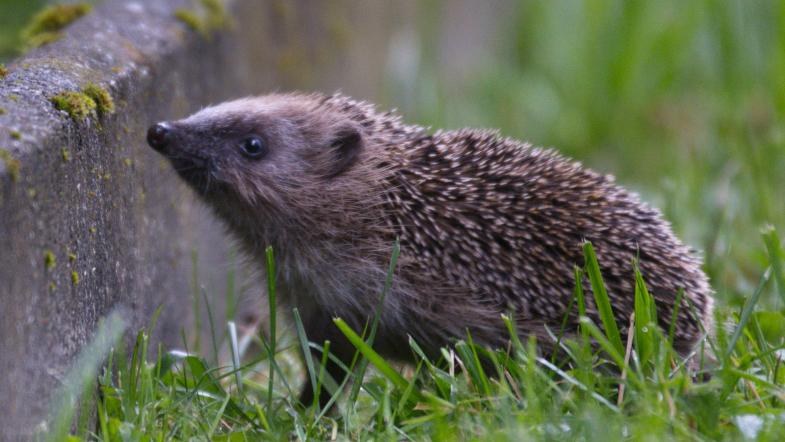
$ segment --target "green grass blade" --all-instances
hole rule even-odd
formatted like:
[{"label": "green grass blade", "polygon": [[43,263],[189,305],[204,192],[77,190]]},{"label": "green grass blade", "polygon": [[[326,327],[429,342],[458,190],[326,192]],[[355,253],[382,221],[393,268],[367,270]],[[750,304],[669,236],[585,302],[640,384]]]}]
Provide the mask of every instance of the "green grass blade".
[{"label": "green grass blade", "polygon": [[227,270],[225,294],[225,321],[234,320],[237,309],[236,279],[237,267],[237,263],[236,250],[232,247],[229,252],[229,265]]},{"label": "green grass blade", "polygon": [[[574,268],[574,291],[573,296],[577,301],[579,317],[587,316],[585,295],[582,282],[584,274],[582,269],[576,265]],[[583,346],[588,346],[588,333],[582,325],[580,328]]]},{"label": "green grass blade", "polygon": [[213,440],[213,437],[220,424],[227,406],[231,400],[231,396],[227,395],[223,401],[221,406],[216,413],[215,418],[210,425],[208,435],[208,440]]},{"label": "green grass blade", "polygon": [[137,397],[138,377],[140,368],[146,355],[140,353],[141,342],[143,338],[143,331],[140,330],[137,334],[133,349],[129,374],[129,381],[125,388],[127,389],[129,401],[132,404],[137,402]]},{"label": "green grass blade", "polygon": [[516,360],[523,361],[526,353],[523,345],[520,339],[516,325],[511,314],[502,314],[501,318],[506,327],[511,340],[512,346]]},{"label": "green grass blade", "polygon": [[192,273],[191,277],[192,293],[192,306],[194,318],[194,351],[198,353],[201,349],[201,339],[200,341],[202,327],[201,322],[200,293],[198,260],[199,260],[197,251],[194,247],[191,252],[191,257]]},{"label": "green grass blade", "polygon": [[737,342],[745,328],[754,310],[755,306],[758,302],[762,294],[764,289],[772,274],[772,267],[768,267],[761,277],[759,281],[758,285],[753,293],[745,302],[741,312],[739,321],[729,342],[724,356],[726,362],[734,350]]},{"label": "green grass blade", "polygon": [[633,380],[640,386],[642,383],[637,376],[636,372],[630,370],[624,360],[624,352],[618,352],[615,347],[591,320],[589,317],[582,317],[580,320],[581,324],[585,325],[592,336],[602,348],[611,358],[620,370],[626,369],[631,380]]},{"label": "green grass blade", "polygon": [[[299,312],[298,308],[293,308],[293,317],[295,324],[298,339],[306,366],[307,372],[312,386],[315,400],[314,402],[318,405],[318,400],[316,400],[318,393],[318,389],[317,375],[314,364],[312,355],[305,330]],[[309,404],[303,404],[307,406]]]},{"label": "green grass blade", "polygon": [[655,331],[657,326],[656,309],[653,298],[650,294],[645,283],[638,264],[636,260],[634,263],[635,284],[634,315],[635,313],[634,330],[634,341],[639,363],[643,366],[649,363],[653,363],[654,353],[657,347],[655,339],[656,335]]},{"label": "green grass blade", "polygon": [[673,348],[675,336],[675,333],[678,315],[684,300],[684,290],[679,288],[674,302],[674,306],[671,313],[669,329],[668,330],[668,344],[670,348]]},{"label": "green grass blade", "polygon": [[235,381],[238,393],[242,394],[243,390],[242,385],[241,369],[239,355],[239,350],[236,327],[234,321],[228,321],[227,325],[228,329],[230,347]]},{"label": "green grass blade", "polygon": [[[219,353],[218,348],[217,335],[215,327],[214,318],[212,307],[205,288],[201,287],[200,291],[204,302],[207,313],[212,348],[213,356],[213,360],[216,365],[218,362],[218,355]],[[201,331],[197,331],[198,334]]]},{"label": "green grass blade", "polygon": [[[323,345],[323,349],[319,372],[315,386],[314,399],[314,404],[320,404],[319,400],[321,393],[322,386],[325,382],[326,368],[327,364],[329,361],[329,354],[331,342],[332,341],[326,340]],[[331,394],[335,395],[337,393],[332,390]]]},{"label": "green grass blade", "polygon": [[266,265],[267,279],[268,301],[270,327],[268,355],[271,365],[269,373],[267,405],[269,411],[272,407],[274,376],[275,371],[273,368],[276,350],[276,338],[277,320],[276,315],[277,311],[276,286],[276,277],[273,248],[269,245],[266,249]]},{"label": "green grass blade", "polygon": [[368,341],[371,345],[375,337],[385,301],[392,287],[394,275],[400,253],[400,243],[397,237],[393,244],[393,246],[383,289],[380,299],[379,304],[376,309]]},{"label": "green grass blade", "polygon": [[595,302],[606,336],[610,342],[620,354],[624,354],[624,348],[608,294],[603,280],[601,274],[600,269],[594,249],[590,242],[585,242],[583,247],[586,266],[586,272],[589,278],[591,284]]},{"label": "green grass blade", "polygon": [[[340,318],[334,318],[334,322],[339,329],[347,338],[362,354],[370,363],[374,365],[379,372],[391,382],[394,386],[402,391],[406,390],[408,386],[408,382],[391,366],[367,343],[349,327],[347,323]],[[420,393],[416,391],[411,395],[420,400]]]},{"label": "green grass blade", "polygon": [[[561,347],[566,331],[567,333],[569,319],[575,305],[578,297],[576,292],[577,286],[574,290],[574,295],[570,297],[568,304],[564,311],[558,334],[555,338],[555,342],[554,348],[558,348]],[[551,362],[554,364],[558,355],[558,351],[553,351],[551,357]],[[580,278],[577,279],[580,281]],[[582,299],[582,293],[581,296]]]},{"label": "green grass blade", "polygon": [[596,400],[613,411],[618,413],[620,411],[618,407],[606,399],[606,398],[591,390],[586,386],[568,373],[541,357],[537,357],[536,361],[555,373],[564,380],[570,384],[588,393]]},{"label": "green grass blade", "polygon": [[213,375],[211,370],[203,359],[195,356],[187,356],[182,360],[187,366],[191,373],[194,379],[194,389],[198,390],[202,390],[211,394],[217,397],[223,397],[226,393],[223,388]]},{"label": "green grass blade", "polygon": [[762,234],[767,251],[770,265],[772,269],[778,293],[784,302],[785,300],[785,274],[783,268],[783,253],[781,243],[775,228],[772,226],[768,226],[764,229]]},{"label": "green grass blade", "polygon": [[[397,237],[393,246],[385,281],[378,305],[375,312],[369,335],[365,342],[372,346],[374,341],[378,326],[381,316],[384,303],[389,292],[392,286],[394,274],[400,252],[400,244]],[[354,375],[355,381],[349,394],[348,403],[352,404],[356,403],[367,367],[368,361],[361,359]]]},{"label": "green grass blade", "polygon": [[468,342],[458,342],[455,346],[456,353],[458,354],[467,370],[473,383],[480,393],[486,396],[491,396],[490,383],[478,356],[476,349],[471,339],[471,335],[467,332],[467,336]]}]

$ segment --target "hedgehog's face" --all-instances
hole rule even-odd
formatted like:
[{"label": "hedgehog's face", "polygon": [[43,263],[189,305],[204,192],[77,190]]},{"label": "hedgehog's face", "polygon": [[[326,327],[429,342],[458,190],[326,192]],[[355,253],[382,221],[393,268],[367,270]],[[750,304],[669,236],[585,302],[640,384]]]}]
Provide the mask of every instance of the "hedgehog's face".
[{"label": "hedgehog's face", "polygon": [[362,147],[360,131],[351,124],[329,124],[314,116],[310,116],[287,103],[276,103],[261,98],[237,100],[205,109],[183,120],[155,124],[148,131],[147,140],[152,147],[167,157],[181,177],[207,199],[236,199],[242,203],[254,206],[274,204],[287,204],[293,195],[309,193],[309,187],[317,187],[325,181],[334,179],[352,165]]}]

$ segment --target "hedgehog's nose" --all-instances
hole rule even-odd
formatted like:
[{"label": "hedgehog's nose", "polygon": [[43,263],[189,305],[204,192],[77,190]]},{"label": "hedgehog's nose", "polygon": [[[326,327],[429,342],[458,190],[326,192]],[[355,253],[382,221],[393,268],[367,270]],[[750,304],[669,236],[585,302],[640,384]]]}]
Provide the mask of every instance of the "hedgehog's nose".
[{"label": "hedgehog's nose", "polygon": [[149,128],[147,134],[147,143],[153,148],[158,151],[162,151],[170,144],[172,137],[172,128],[168,123],[162,122],[164,123],[157,123]]}]

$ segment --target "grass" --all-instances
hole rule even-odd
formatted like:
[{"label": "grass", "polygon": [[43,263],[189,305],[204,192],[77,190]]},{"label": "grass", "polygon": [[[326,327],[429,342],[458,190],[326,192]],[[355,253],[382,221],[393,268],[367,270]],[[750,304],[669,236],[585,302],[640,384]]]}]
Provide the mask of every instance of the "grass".
[{"label": "grass", "polygon": [[[321,384],[325,381],[325,357],[306,361],[306,367],[292,367],[290,356],[303,348],[328,348],[329,343],[309,342],[296,312],[294,336],[279,336],[279,346],[262,336],[255,337],[260,348],[268,350],[258,355],[244,354],[234,337],[226,341],[231,357],[221,363],[210,362],[194,353],[157,348],[150,362],[144,356],[150,354],[148,331],[140,330],[129,353],[122,350],[122,341],[112,350],[97,382],[84,367],[74,370],[81,381],[68,384],[71,392],[84,390],[83,402],[94,404],[98,414],[93,425],[81,418],[71,440],[323,440],[545,440],[737,440],[752,434],[756,440],[781,440],[785,435],[785,392],[781,356],[784,347],[780,316],[770,317],[755,308],[767,283],[781,283],[783,251],[775,229],[763,232],[770,247],[758,288],[739,311],[721,311],[716,336],[706,336],[689,362],[672,351],[672,334],[657,327],[655,303],[637,271],[633,333],[623,344],[612,314],[597,325],[582,315],[580,336],[576,340],[562,339],[560,357],[547,358],[537,352],[535,340],[521,340],[512,321],[501,316],[511,335],[509,347],[500,349],[483,348],[472,343],[471,336],[444,350],[438,361],[425,356],[415,341],[409,343],[416,364],[403,368],[386,360],[371,348],[377,315],[365,338],[337,317],[335,323],[357,349],[357,357],[348,369],[359,388],[355,394],[346,382],[336,387],[340,399],[333,411],[299,405],[295,387],[305,375]],[[586,268],[576,269],[576,281],[589,280],[598,310],[612,311],[591,243],[584,247]],[[62,440],[70,433],[62,418],[76,415],[77,403],[58,401],[54,440]],[[90,360],[94,371],[106,350],[106,337],[98,337],[104,344],[90,347],[79,360]],[[575,290],[575,309],[586,304],[581,283]],[[391,262],[388,285],[395,266],[396,251]],[[271,295],[276,281],[270,278]]]},{"label": "grass", "polygon": [[[196,347],[189,352],[158,348],[148,361],[148,331],[140,331],[128,353],[116,346],[96,384],[79,385],[84,404],[95,403],[98,413],[77,413],[71,401],[60,412],[78,416],[72,429],[59,425],[61,439],[70,431],[74,440],[206,440],[409,440],[783,440],[785,429],[785,273],[781,233],[785,222],[781,191],[785,186],[785,7],[782,1],[699,0],[695,1],[530,0],[507,14],[498,34],[506,44],[462,83],[451,83],[436,53],[435,38],[427,39],[411,72],[389,74],[388,94],[409,120],[440,127],[495,126],[508,135],[557,148],[601,171],[612,172],[663,211],[678,234],[702,252],[718,301],[717,332],[702,341],[689,364],[671,350],[673,330],[658,329],[654,302],[639,274],[635,280],[633,334],[625,340],[618,330],[631,324],[616,324],[603,289],[602,274],[588,244],[585,249],[587,267],[577,269],[573,308],[583,315],[586,306],[581,281],[588,281],[602,318],[599,324],[583,318],[576,341],[562,340],[563,357],[546,358],[536,352],[536,342],[520,338],[509,320],[510,348],[492,349],[475,346],[470,337],[443,351],[440,360],[426,358],[415,342],[409,342],[416,364],[401,368],[375,353],[366,334],[335,321],[359,350],[350,370],[357,382],[337,386],[324,372],[325,357],[307,359],[302,367],[292,356],[304,348],[329,349],[330,342],[309,342],[297,314],[288,333],[273,319],[269,333],[253,337],[257,353],[240,344],[229,323],[228,359],[207,360]],[[334,411],[298,405],[297,390],[305,376],[341,394]],[[431,0],[422,7],[424,36],[438,36],[441,2]]]}]

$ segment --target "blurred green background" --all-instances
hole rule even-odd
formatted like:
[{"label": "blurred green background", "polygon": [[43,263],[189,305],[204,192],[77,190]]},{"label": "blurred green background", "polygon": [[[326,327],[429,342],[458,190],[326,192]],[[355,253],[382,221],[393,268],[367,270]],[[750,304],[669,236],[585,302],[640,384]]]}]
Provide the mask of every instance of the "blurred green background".
[{"label": "blurred green background", "polygon": [[[418,23],[403,25],[412,31],[390,45],[390,63],[381,102],[399,108],[409,121],[439,127],[496,127],[505,134],[545,146],[552,146],[602,172],[614,174],[622,184],[641,193],[644,199],[663,210],[679,235],[702,253],[718,297],[734,305],[757,284],[765,257],[759,229],[770,223],[785,233],[783,198],[785,175],[785,0],[657,0],[567,0],[491,1],[502,10],[480,24],[480,16],[467,12],[468,24],[456,30],[446,29],[451,14],[481,3],[468,1],[429,0],[415,3]],[[7,59],[19,46],[18,32],[44,0],[0,0],[0,59]],[[489,48],[479,56],[473,54],[458,74],[452,59],[462,55],[462,47],[444,53],[453,36],[471,35],[475,28],[484,27]],[[777,303],[777,297],[767,296],[767,303]]]},{"label": "blurred green background", "polygon": [[25,23],[44,5],[48,3],[46,0],[0,0],[0,62],[6,62],[14,56],[17,55],[22,44],[20,37],[20,32]]}]

